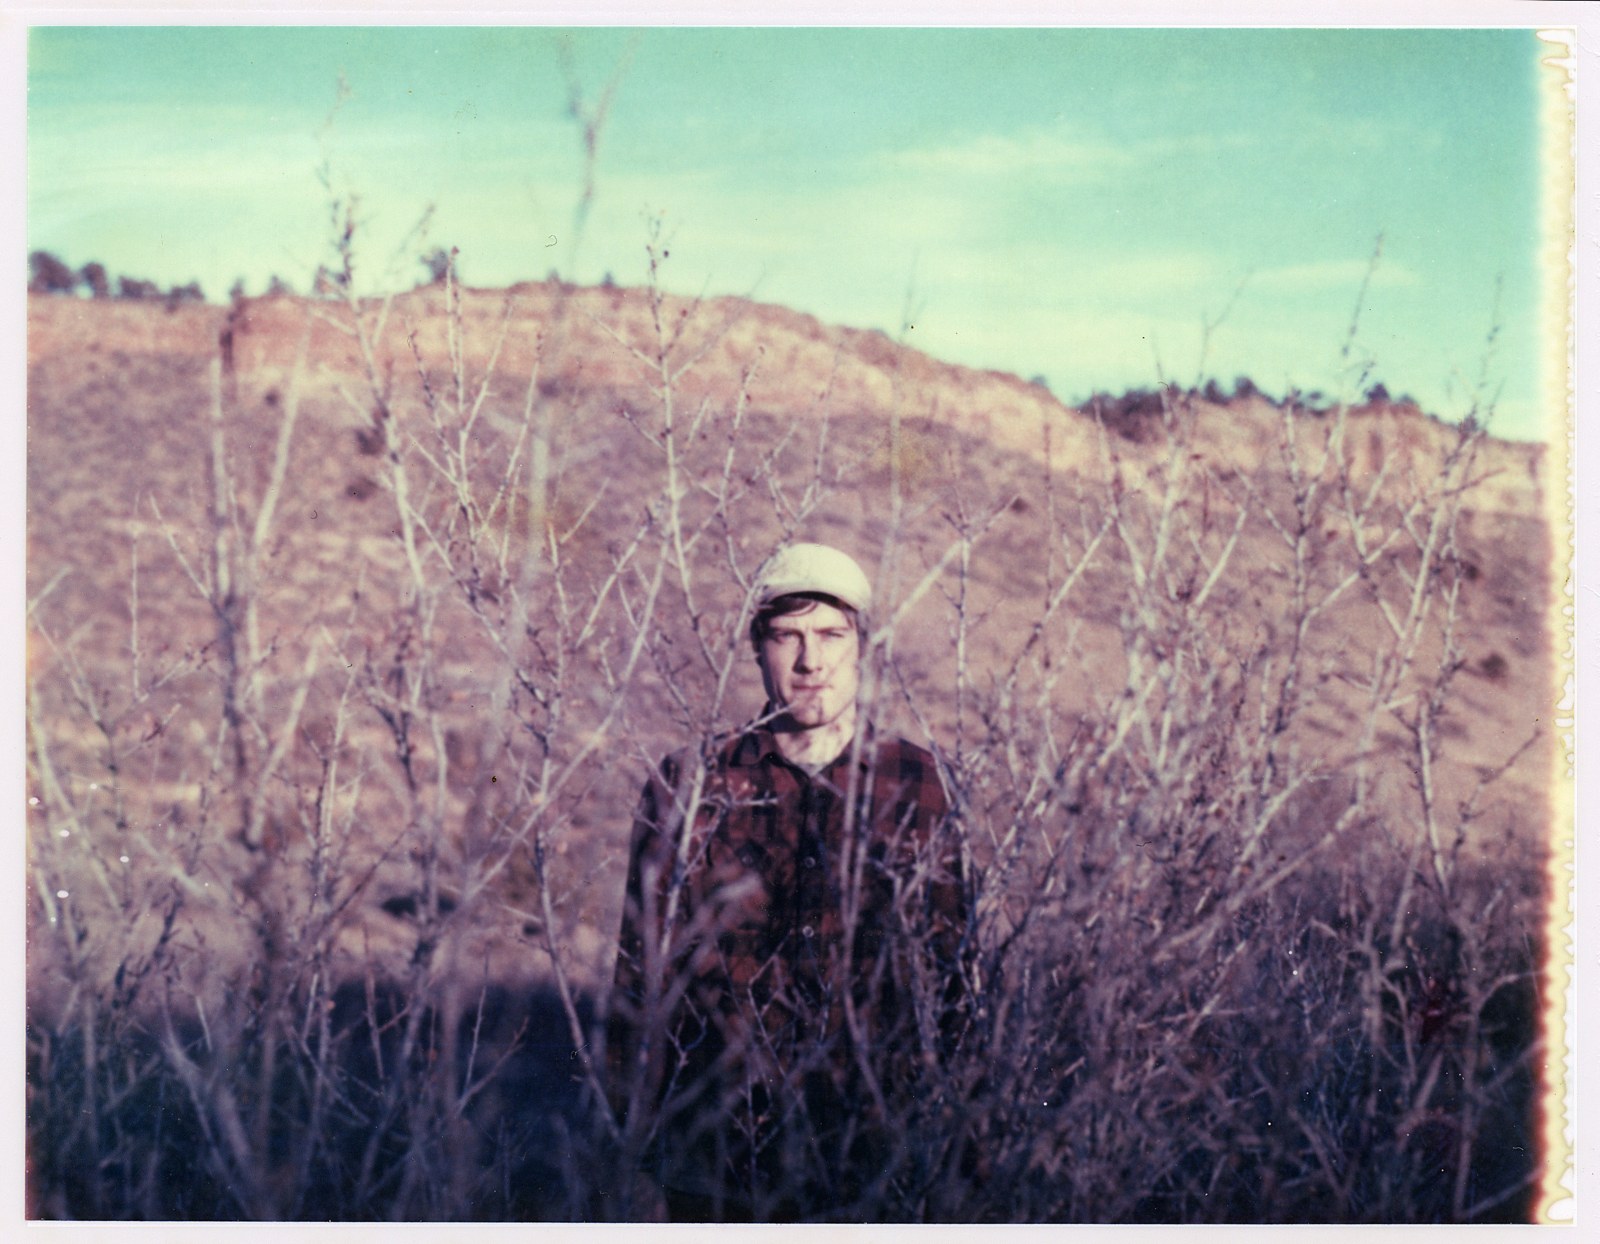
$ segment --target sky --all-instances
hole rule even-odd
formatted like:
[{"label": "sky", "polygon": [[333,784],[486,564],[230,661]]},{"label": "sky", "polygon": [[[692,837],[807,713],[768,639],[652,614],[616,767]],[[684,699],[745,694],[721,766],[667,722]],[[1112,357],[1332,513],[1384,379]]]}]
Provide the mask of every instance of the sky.
[{"label": "sky", "polygon": [[[1246,375],[1274,395],[1294,386],[1340,396],[1375,380],[1448,419],[1493,402],[1492,430],[1517,439],[1545,437],[1552,400],[1544,196],[1571,176],[1545,158],[1540,59],[1554,50],[1530,29],[1011,29],[320,27],[91,27],[32,28],[27,43],[26,248],[171,285],[196,280],[217,300],[239,279],[254,294],[275,274],[302,290],[329,252],[329,193],[357,195],[365,239],[358,278],[368,289],[406,287],[423,279],[422,251],[456,245],[463,281],[492,288],[549,274],[635,286],[647,278],[646,244],[657,231],[671,251],[661,279],[674,292],[746,295],[855,327],[879,328],[943,360],[1042,378],[1067,402],[1104,390]],[[597,140],[591,208],[582,218],[583,130],[568,106],[575,83],[588,116],[615,83]]]}]

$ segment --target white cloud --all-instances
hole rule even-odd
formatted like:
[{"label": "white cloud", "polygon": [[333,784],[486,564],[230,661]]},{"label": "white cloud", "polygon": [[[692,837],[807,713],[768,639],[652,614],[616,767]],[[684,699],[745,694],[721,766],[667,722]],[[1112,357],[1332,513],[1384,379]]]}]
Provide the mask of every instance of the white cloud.
[{"label": "white cloud", "polygon": [[1038,128],[1014,134],[978,134],[943,145],[908,150],[891,156],[885,163],[888,168],[939,177],[974,178],[1006,178],[1030,176],[1077,182],[1098,181],[1130,167],[1139,157],[1131,150],[1076,131],[1071,126],[1059,125],[1053,128]]},{"label": "white cloud", "polygon": [[[1341,289],[1348,289],[1353,297],[1366,277],[1371,262],[1369,258],[1326,260],[1279,266],[1257,271],[1250,275],[1248,285],[1249,289],[1279,293],[1318,292]],[[1421,276],[1411,268],[1389,261],[1380,261],[1372,271],[1370,285],[1377,288],[1397,288],[1416,287],[1423,283]]]}]

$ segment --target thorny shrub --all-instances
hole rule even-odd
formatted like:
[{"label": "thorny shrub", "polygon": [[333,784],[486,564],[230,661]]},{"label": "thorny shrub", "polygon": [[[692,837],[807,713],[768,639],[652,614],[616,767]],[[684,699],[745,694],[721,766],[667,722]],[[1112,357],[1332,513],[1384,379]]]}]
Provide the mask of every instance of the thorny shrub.
[{"label": "thorny shrub", "polygon": [[[1487,873],[1461,853],[1479,805],[1439,799],[1440,721],[1461,676],[1459,520],[1482,438],[1469,424],[1428,480],[1356,478],[1341,404],[1315,423],[1284,409],[1278,453],[1254,476],[1224,476],[1188,450],[1196,410],[1170,386],[1138,423],[1154,466],[1129,470],[1116,435],[1101,435],[1101,461],[1055,481],[1028,506],[909,502],[895,410],[877,493],[865,499],[823,395],[815,421],[773,422],[737,398],[684,405],[681,382],[731,327],[659,291],[654,240],[647,335],[613,334],[640,377],[603,426],[545,366],[562,353],[569,303],[542,326],[530,369],[510,383],[497,362],[518,316],[510,297],[476,371],[454,269],[442,274],[442,342],[354,293],[352,229],[342,228],[336,297],[313,303],[266,457],[239,448],[236,375],[212,369],[204,512],[150,516],[160,537],[131,568],[126,644],[87,652],[55,629],[48,584],[29,606],[49,656],[30,687],[28,1138],[31,1212],[42,1217],[637,1218],[660,1212],[649,1174],[671,1136],[746,1155],[760,1183],[710,1190],[708,1204],[766,1216],[893,1221],[1474,1221],[1527,1216],[1534,1179],[1537,937],[1526,916],[1539,871]],[[739,1136],[738,1074],[718,1097],[648,1094],[608,1080],[602,1026],[627,819],[642,776],[665,751],[738,725],[751,711],[745,619],[759,561],[781,539],[818,535],[883,550],[865,703],[934,748],[955,810],[947,826],[969,891],[957,1022],[908,884],[862,978],[893,981],[896,1022],[879,1031],[852,1015],[853,1061],[812,1060],[766,1102],[783,1126]],[[286,627],[274,543],[284,534],[314,328],[345,340],[361,382],[341,391],[390,536],[347,605]],[[1017,511],[1041,523],[1037,606],[992,669],[975,667],[986,602],[973,555]],[[202,604],[210,635],[156,661],[140,613],[158,562]],[[955,683],[931,687],[911,674],[897,635],[912,621],[948,633]],[[1352,710],[1345,748],[1310,748],[1304,722],[1336,684]],[[651,1038],[670,1041],[671,946],[653,956]],[[1353,609],[1376,621],[1382,642],[1357,654],[1339,639]],[[1091,616],[1116,638],[1112,662],[1082,643]],[[803,1027],[822,1024],[816,998],[784,997]],[[508,986],[508,954],[543,983]],[[1092,692],[1070,712],[1062,689],[1079,676]],[[755,1067],[758,1051],[731,1049],[728,1066]]]}]

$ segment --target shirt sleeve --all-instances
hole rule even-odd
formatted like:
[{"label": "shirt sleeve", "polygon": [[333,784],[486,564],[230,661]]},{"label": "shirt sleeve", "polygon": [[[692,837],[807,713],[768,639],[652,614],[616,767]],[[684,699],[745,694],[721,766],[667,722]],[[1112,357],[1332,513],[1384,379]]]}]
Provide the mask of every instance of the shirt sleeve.
[{"label": "shirt sleeve", "polygon": [[970,942],[969,933],[970,911],[960,833],[936,769],[936,763],[929,757],[929,787],[927,802],[934,869],[928,896],[933,937],[932,942],[937,968],[944,980],[943,998],[945,1005],[940,1027],[947,1048],[954,1042],[965,1025],[967,1006],[965,963]]},{"label": "shirt sleeve", "polygon": [[[968,899],[959,826],[955,823],[935,758],[926,750],[899,739],[878,757],[880,790],[894,805],[883,823],[900,841],[895,853],[901,883],[914,886],[914,901],[905,908],[896,973],[903,987],[913,991],[918,1024],[931,1020],[931,1027],[922,1029],[923,1055],[949,1055],[965,1029],[968,1013],[965,959],[970,944]],[[904,1002],[885,999],[888,1014],[910,1015]]]},{"label": "shirt sleeve", "polygon": [[[660,1034],[649,1031],[662,1026],[647,1021],[653,1007],[649,962],[653,956],[652,947],[659,947],[673,856],[673,837],[666,822],[676,781],[677,766],[670,756],[644,785],[632,823],[627,880],[612,990],[607,1013],[607,1096],[619,1123],[625,1122],[631,1102],[652,1090],[658,1078]],[[660,983],[658,978],[654,991],[659,1003]]]}]

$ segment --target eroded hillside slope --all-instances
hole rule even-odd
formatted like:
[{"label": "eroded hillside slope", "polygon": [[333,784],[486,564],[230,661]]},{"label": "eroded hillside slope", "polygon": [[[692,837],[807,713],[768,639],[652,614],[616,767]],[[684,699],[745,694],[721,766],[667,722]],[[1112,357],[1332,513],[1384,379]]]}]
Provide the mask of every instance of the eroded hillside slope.
[{"label": "eroded hillside slope", "polygon": [[[1290,659],[1304,664],[1289,741],[1307,772],[1365,748],[1395,802],[1474,808],[1466,850],[1483,858],[1542,851],[1552,764],[1549,552],[1538,447],[1484,439],[1452,467],[1456,431],[1405,409],[1349,410],[1328,453],[1330,416],[1286,418],[1266,402],[1180,403],[1173,432],[1127,438],[1014,377],[943,365],[874,333],[833,328],[780,308],[530,284],[505,293],[467,291],[454,318],[443,289],[404,295],[357,334],[342,308],[277,297],[231,309],[34,298],[29,306],[28,585],[42,599],[28,646],[41,726],[61,780],[84,804],[115,797],[119,831],[156,848],[197,825],[222,824],[229,686],[210,566],[222,541],[245,545],[270,498],[271,532],[255,566],[258,707],[295,727],[249,744],[277,760],[271,779],[313,803],[334,737],[364,777],[347,798],[372,873],[347,940],[405,951],[415,861],[400,847],[423,786],[441,787],[431,811],[452,851],[470,853],[471,834],[517,819],[517,797],[490,769],[515,757],[523,784],[537,759],[527,732],[500,739],[484,702],[513,706],[484,614],[507,606],[493,574],[560,551],[545,580],[602,604],[576,648],[563,711],[570,729],[606,729],[611,752],[566,752],[594,769],[565,789],[559,850],[572,903],[557,914],[580,977],[603,980],[617,911],[629,805],[649,759],[676,745],[716,680],[695,665],[691,609],[709,628],[738,614],[738,582],[785,533],[838,542],[878,569],[888,617],[933,567],[943,567],[895,627],[885,712],[954,756],[999,754],[1016,744],[1019,686],[1049,697],[1053,731],[1129,696],[1135,665],[1156,681],[1194,676],[1128,644],[1133,562],[1173,547],[1139,609],[1181,613],[1199,592],[1217,618],[1218,654],[1253,654],[1241,695]],[[609,678],[650,584],[629,542],[660,535],[659,497],[676,498],[696,535],[653,600],[657,648],[632,672],[625,732],[610,717]],[[488,927],[451,931],[494,948],[498,973],[522,972],[541,955],[525,849],[494,872],[504,906]],[[536,457],[549,484],[536,513],[505,509],[465,537],[440,462],[457,449],[486,478],[521,482]],[[1446,550],[1414,506],[1450,467],[1463,482]],[[1415,665],[1376,715],[1361,669],[1398,644]],[[394,699],[405,686],[435,716],[436,733],[397,744]],[[1424,762],[1404,712],[1450,669]],[[1420,570],[1422,583],[1451,583],[1413,638],[1399,639]],[[756,709],[750,671],[733,680],[719,714],[730,721]],[[436,556],[440,594],[419,622],[415,567]],[[307,830],[280,810],[267,838],[303,849]],[[277,491],[269,490],[285,411],[296,414]],[[1343,585],[1305,625],[1293,597]],[[231,847],[240,877],[259,869],[260,843]],[[435,668],[410,687],[422,627]],[[231,473],[220,503],[213,451],[220,443]],[[534,738],[547,704],[514,709]],[[1322,479],[1313,513],[1294,479]],[[395,495],[400,461],[412,492]],[[1450,610],[1449,648],[1435,624]]]}]

